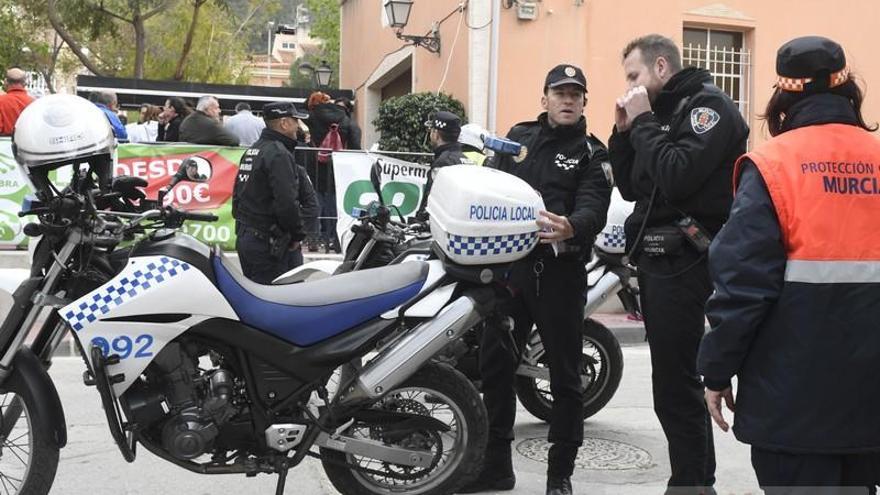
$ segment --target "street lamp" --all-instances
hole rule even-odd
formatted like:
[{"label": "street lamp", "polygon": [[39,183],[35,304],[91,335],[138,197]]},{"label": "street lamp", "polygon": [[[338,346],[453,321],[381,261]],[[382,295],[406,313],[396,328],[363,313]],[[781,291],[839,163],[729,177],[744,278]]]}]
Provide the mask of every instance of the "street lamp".
[{"label": "street lamp", "polygon": [[391,27],[397,29],[401,29],[406,26],[412,8],[413,0],[386,0],[384,6],[387,18]]},{"label": "street lamp", "polygon": [[332,68],[323,60],[322,63],[315,71],[315,77],[317,81],[318,86],[322,87],[326,87],[330,85],[330,81],[332,76]]},{"label": "street lamp", "polygon": [[332,76],[333,71],[326,61],[322,61],[320,66],[316,68],[311,64],[307,62],[301,63],[298,67],[298,71],[301,75],[312,78],[313,84],[323,88],[329,86]]},{"label": "street lamp", "polygon": [[271,41],[272,27],[276,24],[272,21],[267,21],[267,49],[266,72],[266,82],[268,86],[270,83],[270,76],[271,54]]},{"label": "street lamp", "polygon": [[384,6],[386,14],[390,27],[395,28],[395,33],[397,38],[415,46],[420,46],[431,52],[439,55],[441,47],[439,32],[439,24],[435,22],[432,28],[430,35],[426,36],[408,35],[403,34],[403,30],[407,24],[414,0],[384,0]]}]

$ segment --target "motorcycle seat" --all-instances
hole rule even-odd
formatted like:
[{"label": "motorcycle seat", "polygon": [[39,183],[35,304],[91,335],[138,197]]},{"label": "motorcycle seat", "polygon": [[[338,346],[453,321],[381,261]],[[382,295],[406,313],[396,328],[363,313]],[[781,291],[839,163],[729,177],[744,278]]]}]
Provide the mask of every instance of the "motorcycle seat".
[{"label": "motorcycle seat", "polygon": [[245,277],[228,257],[217,251],[212,258],[218,287],[243,323],[301,346],[307,346],[332,337],[374,318],[404,303],[419,293],[428,277],[429,265],[423,262],[414,262],[347,273],[311,282],[288,285],[261,285]]}]

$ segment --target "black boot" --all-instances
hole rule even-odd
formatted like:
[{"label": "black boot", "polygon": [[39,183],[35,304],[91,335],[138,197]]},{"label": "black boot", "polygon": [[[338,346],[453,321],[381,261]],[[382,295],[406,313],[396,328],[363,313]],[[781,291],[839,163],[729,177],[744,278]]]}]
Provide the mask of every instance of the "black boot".
[{"label": "black boot", "polygon": [[487,446],[484,464],[478,477],[460,489],[456,493],[464,494],[484,492],[507,491],[512,490],[515,485],[515,476],[513,471],[510,440],[490,440]]},{"label": "black boot", "polygon": [[569,477],[565,477],[547,476],[546,495],[572,495],[572,485]]}]

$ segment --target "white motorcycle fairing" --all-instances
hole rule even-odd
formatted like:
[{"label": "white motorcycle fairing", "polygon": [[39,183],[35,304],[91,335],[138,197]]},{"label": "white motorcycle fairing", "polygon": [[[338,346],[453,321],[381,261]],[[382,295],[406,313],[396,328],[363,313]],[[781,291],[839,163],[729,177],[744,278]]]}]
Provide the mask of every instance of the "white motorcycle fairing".
[{"label": "white motorcycle fairing", "polygon": [[[209,318],[225,318],[238,321],[237,315],[208,277],[191,264],[166,255],[131,257],[123,271],[105,284],[59,310],[60,315],[70,326],[90,360],[90,347],[95,344],[107,355],[111,353],[120,356],[120,362],[108,368],[110,374],[124,374],[124,380],[114,385],[115,395],[120,396],[141,374],[153,359],[168,343],[194,325]],[[166,322],[144,322],[151,319],[158,320],[157,316],[165,316]]]},{"label": "white motorcycle fairing", "polygon": [[[452,296],[458,283],[452,283],[441,287],[437,288],[405,311],[404,317],[425,318],[431,318],[437,315],[442,308],[448,303]],[[440,260],[429,260],[424,262],[428,264],[429,268],[428,278],[418,294],[421,295],[426,291],[431,290],[432,286],[446,274],[443,264]],[[384,319],[393,319],[398,317],[400,308],[399,307],[380,315]],[[402,263],[415,262],[420,262],[421,257],[413,257],[413,259],[406,259]]]}]

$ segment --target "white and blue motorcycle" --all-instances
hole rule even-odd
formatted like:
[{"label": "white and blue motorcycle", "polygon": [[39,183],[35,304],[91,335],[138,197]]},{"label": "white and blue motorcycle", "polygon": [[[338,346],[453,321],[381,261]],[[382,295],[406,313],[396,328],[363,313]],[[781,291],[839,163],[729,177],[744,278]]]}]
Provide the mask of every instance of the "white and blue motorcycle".
[{"label": "white and blue motorcycle", "polygon": [[[413,263],[362,271],[300,286],[261,286],[246,279],[226,256],[177,230],[185,220],[211,221],[213,216],[166,207],[135,213],[96,210],[95,206],[109,195],[86,189],[93,185],[83,173],[59,196],[31,206],[24,214],[38,215],[40,222],[27,225],[28,233],[42,235],[30,277],[15,291],[13,308],[0,329],[2,390],[0,433],[7,470],[0,475],[18,494],[48,494],[66,435],[63,409],[46,369],[63,336],[71,330],[86,361],[85,383],[98,388],[112,435],[126,461],[134,461],[138,445],[180,467],[202,474],[279,473],[278,494],[282,494],[287,473],[308,455],[320,458],[333,485],[344,494],[398,493],[450,494],[478,468],[486,437],[486,417],[478,393],[465,377],[450,367],[429,360],[491,311],[493,293],[479,280],[481,268],[467,281],[448,276],[443,262]],[[356,367],[332,393],[326,388],[335,370],[352,362]],[[23,345],[30,327],[48,312],[30,347]],[[188,180],[205,180],[211,170],[200,170]],[[122,249],[125,238],[144,236]]]},{"label": "white and blue motorcycle", "polygon": [[[67,432],[63,407],[47,370],[55,350],[70,331],[85,361],[84,383],[98,389],[112,436],[125,460],[134,462],[138,446],[175,465],[199,474],[278,474],[277,495],[283,494],[287,474],[307,456],[319,457],[329,479],[342,494],[448,494],[470,481],[480,468],[487,435],[486,413],[474,385],[454,368],[431,359],[491,313],[505,264],[527,255],[537,242],[534,221],[497,226],[490,238],[471,233],[488,229],[453,215],[435,229],[437,259],[353,272],[307,284],[265,287],[247,280],[221,252],[178,231],[185,221],[214,221],[214,216],[162,206],[162,199],[130,208],[135,188],[126,179],[109,180],[113,138],[102,115],[88,102],[62,101],[58,111],[48,106],[67,96],[50,96],[31,106],[47,112],[35,121],[47,129],[29,135],[64,144],[90,138],[101,146],[71,158],[90,157],[89,166],[76,171],[69,186],[59,191],[41,163],[41,147],[29,158],[24,151],[28,136],[16,135],[17,155],[39,198],[21,213],[36,218],[24,231],[39,239],[29,277],[15,290],[13,307],[0,327],[0,485],[15,494],[44,495],[50,491]],[[540,209],[540,198],[522,180],[488,169],[492,186],[474,194],[473,200],[503,208]],[[212,174],[207,160],[186,161],[173,180],[206,181]],[[83,115],[93,120],[72,134],[69,130]],[[83,147],[67,147],[78,154]]]}]

